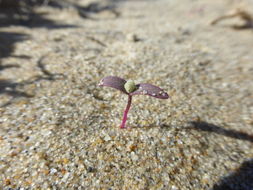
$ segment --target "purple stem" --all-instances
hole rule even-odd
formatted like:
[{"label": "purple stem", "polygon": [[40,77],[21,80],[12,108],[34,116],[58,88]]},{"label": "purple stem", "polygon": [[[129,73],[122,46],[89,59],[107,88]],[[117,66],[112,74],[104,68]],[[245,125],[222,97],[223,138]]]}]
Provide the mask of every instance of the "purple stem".
[{"label": "purple stem", "polygon": [[132,96],[130,95],[128,95],[128,103],[124,112],[124,113],[121,125],[120,124],[120,128],[125,128],[125,126],[127,119],[127,115],[131,105],[132,100]]}]

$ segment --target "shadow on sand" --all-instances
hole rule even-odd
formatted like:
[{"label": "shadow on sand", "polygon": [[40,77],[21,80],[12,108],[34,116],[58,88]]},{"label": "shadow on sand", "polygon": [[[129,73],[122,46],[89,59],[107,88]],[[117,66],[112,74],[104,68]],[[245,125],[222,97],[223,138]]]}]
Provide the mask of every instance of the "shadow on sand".
[{"label": "shadow on sand", "polygon": [[[213,186],[214,187],[210,190],[253,190],[253,159],[251,159],[243,162],[239,168],[234,172],[226,176],[221,178],[219,182]],[[204,131],[214,133],[228,137],[245,141],[249,141],[249,142],[253,143],[253,135],[248,134],[244,132],[239,131],[230,129],[225,129],[221,127],[205,122],[201,121],[196,122],[196,121],[192,122],[191,123],[191,127],[186,129],[191,129],[200,131]]]},{"label": "shadow on sand", "polygon": [[35,83],[39,81],[44,80],[53,81],[65,78],[66,77],[62,74],[52,73],[46,69],[44,64],[43,61],[45,57],[44,55],[43,57],[38,60],[37,65],[37,66],[40,70],[42,74],[31,78],[25,81],[17,83],[7,80],[0,79],[0,94],[4,94],[8,95],[12,97],[10,100],[3,104],[0,104],[0,107],[5,107],[11,104],[15,98],[22,97],[26,98],[30,98],[34,96],[33,94],[29,94],[20,90],[17,89],[20,88],[21,88],[27,85]]},{"label": "shadow on sand", "polygon": [[217,184],[216,183],[212,189],[213,190],[253,190],[253,159],[249,159],[251,160],[244,161],[240,167],[234,172],[227,176],[222,178]]},{"label": "shadow on sand", "polygon": [[[93,13],[98,13],[104,11],[110,11],[115,14],[116,18],[120,14],[115,10],[116,2],[109,0],[105,3],[101,4],[101,2],[91,3],[85,6],[81,6],[73,1],[63,0],[24,0],[20,1],[14,0],[0,0],[0,27],[21,26],[29,28],[46,28],[50,30],[56,29],[67,28],[75,28],[79,26],[74,25],[57,23],[56,21],[47,18],[47,13],[39,13],[35,11],[35,8],[41,6],[46,6],[57,9],[71,8],[76,10],[78,12],[79,16],[86,19],[90,19],[89,15]],[[7,79],[0,78],[0,95],[4,94],[10,97],[9,101],[2,104],[1,102],[0,107],[4,107],[11,104],[13,100],[19,97],[30,98],[34,96],[34,95],[26,93],[22,88],[29,84],[34,83],[41,80],[45,80],[54,81],[65,76],[58,74],[52,73],[47,70],[43,62],[44,56],[37,61],[37,66],[40,70],[42,74],[36,76],[32,78],[25,81],[19,82],[15,82]],[[15,44],[29,39],[29,36],[27,34],[23,33],[0,31],[0,72],[3,72],[7,69],[18,68],[21,66],[17,63],[9,64],[3,64],[2,58],[13,57],[20,59],[28,59],[32,58],[28,55],[13,55],[15,48]]]},{"label": "shadow on sand", "polygon": [[59,24],[52,20],[48,19],[46,13],[38,13],[34,8],[41,6],[45,6],[53,8],[58,9],[70,8],[76,10],[80,17],[87,19],[91,19],[90,14],[99,13],[105,11],[109,11],[113,13],[117,18],[120,14],[116,10],[116,2],[112,1],[104,1],[108,3],[95,2],[91,3],[85,6],[82,6],[72,1],[64,0],[24,0],[20,1],[14,0],[2,0],[0,3],[0,27],[4,27],[8,26],[15,25],[23,26],[31,28],[43,27],[49,29],[72,28],[79,27],[75,25],[65,24]]},{"label": "shadow on sand", "polygon": [[201,131],[205,131],[215,133],[221,135],[227,136],[228,137],[237,139],[251,142],[252,144],[253,142],[253,136],[252,134],[248,134],[245,132],[243,132],[231,129],[225,129],[221,127],[217,126],[216,125],[201,121],[197,122],[194,121],[190,123],[192,126],[187,129],[192,129]]}]

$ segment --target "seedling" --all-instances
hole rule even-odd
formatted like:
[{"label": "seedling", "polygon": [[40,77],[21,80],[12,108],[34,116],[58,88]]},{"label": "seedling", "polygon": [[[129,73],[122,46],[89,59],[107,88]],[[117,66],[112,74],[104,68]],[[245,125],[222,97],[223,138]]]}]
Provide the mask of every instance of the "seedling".
[{"label": "seedling", "polygon": [[126,81],[126,80],[116,76],[107,76],[100,81],[99,86],[105,86],[114,88],[121,91],[122,92],[127,95],[128,95],[128,102],[124,112],[122,122],[120,126],[120,128],[126,128],[126,126],[127,116],[131,106],[132,100],[132,96],[137,95],[146,95],[157,98],[162,99],[168,99],[169,97],[167,93],[165,91],[158,87],[151,84],[145,83],[135,84],[133,80]]},{"label": "seedling", "polygon": [[235,29],[252,29],[253,27],[253,15],[247,11],[241,8],[238,8],[234,10],[230,12],[232,13],[226,14],[224,15],[219,17],[211,22],[211,25],[214,25],[223,20],[228,19],[235,18],[237,17],[244,21],[244,24],[240,25],[233,25],[231,26]]}]

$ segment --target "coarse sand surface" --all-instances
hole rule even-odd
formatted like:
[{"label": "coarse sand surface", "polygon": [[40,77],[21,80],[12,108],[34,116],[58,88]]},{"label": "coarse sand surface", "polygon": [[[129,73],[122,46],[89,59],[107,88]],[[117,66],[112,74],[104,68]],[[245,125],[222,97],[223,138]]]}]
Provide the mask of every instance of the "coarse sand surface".
[{"label": "coarse sand surface", "polygon": [[[57,189],[140,190],[253,190],[253,28],[238,29],[232,28],[234,24],[244,24],[240,16],[224,20],[214,25],[210,24],[213,20],[234,10],[239,7],[244,10],[253,13],[253,0],[236,1],[232,0],[152,0],[99,0],[79,0],[78,6],[89,8],[85,17],[74,7],[60,9],[52,6],[36,7],[35,17],[28,24],[20,25],[15,24],[0,26],[0,188],[4,190]],[[167,100],[154,99],[148,96],[134,96],[128,120],[128,129],[119,129],[123,111],[127,103],[127,96],[111,88],[102,88],[97,85],[102,77],[113,75],[133,80],[137,83],[151,83],[164,89],[171,97]]]}]

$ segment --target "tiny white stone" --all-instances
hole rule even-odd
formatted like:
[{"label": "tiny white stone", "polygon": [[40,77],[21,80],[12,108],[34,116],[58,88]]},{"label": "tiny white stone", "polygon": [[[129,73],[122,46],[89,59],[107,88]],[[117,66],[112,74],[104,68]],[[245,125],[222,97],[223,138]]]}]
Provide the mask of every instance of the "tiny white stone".
[{"label": "tiny white stone", "polygon": [[107,133],[104,138],[105,141],[110,141],[111,139],[111,138]]},{"label": "tiny white stone", "polygon": [[173,190],[178,190],[178,188],[176,186],[172,185],[171,188]]},{"label": "tiny white stone", "polygon": [[50,171],[51,174],[55,174],[57,171],[57,169],[53,168],[51,168]]},{"label": "tiny white stone", "polygon": [[63,176],[62,181],[65,181],[69,178],[70,174],[71,173],[67,173]]},{"label": "tiny white stone", "polygon": [[134,153],[136,152],[131,152],[131,159],[134,161],[136,161],[140,158]]},{"label": "tiny white stone", "polygon": [[152,93],[152,96],[156,96],[156,94],[154,93]]}]

